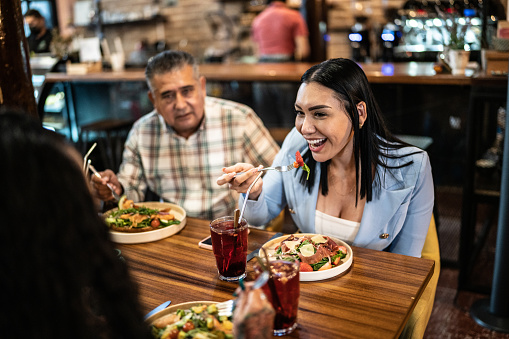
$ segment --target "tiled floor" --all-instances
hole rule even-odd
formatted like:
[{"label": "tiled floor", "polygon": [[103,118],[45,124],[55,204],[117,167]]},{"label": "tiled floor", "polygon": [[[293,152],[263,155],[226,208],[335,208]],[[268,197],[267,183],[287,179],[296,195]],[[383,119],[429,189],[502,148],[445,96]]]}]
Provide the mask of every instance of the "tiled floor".
[{"label": "tiled floor", "polygon": [[[475,279],[477,287],[482,287],[475,292],[467,290],[457,291],[459,269],[454,267],[454,263],[457,259],[459,244],[460,219],[461,207],[461,189],[453,188],[439,188],[437,190],[437,201],[439,208],[439,216],[440,220],[439,235],[442,259],[446,261],[442,266],[436,294],[434,307],[424,338],[429,339],[483,338],[504,339],[509,339],[509,333],[495,332],[477,324],[470,316],[471,305],[478,299],[489,299],[491,295],[477,292],[483,289],[487,291],[491,288],[495,248],[496,230],[496,220],[491,228],[485,245],[480,253],[476,264],[473,268],[471,279]],[[492,209],[487,206],[481,206],[479,213],[481,216],[498,212]]]}]

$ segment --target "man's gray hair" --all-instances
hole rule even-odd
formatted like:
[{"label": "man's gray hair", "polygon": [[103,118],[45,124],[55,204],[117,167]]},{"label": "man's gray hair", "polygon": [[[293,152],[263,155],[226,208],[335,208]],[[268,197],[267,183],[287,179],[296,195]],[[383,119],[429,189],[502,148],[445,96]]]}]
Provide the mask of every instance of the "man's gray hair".
[{"label": "man's gray hair", "polygon": [[199,71],[196,59],[190,54],[184,51],[168,50],[169,51],[164,51],[150,58],[145,71],[145,75],[147,83],[151,91],[153,90],[152,85],[152,81],[155,75],[159,75],[183,69],[186,66],[191,66],[193,70],[193,75],[197,80],[199,77]]}]

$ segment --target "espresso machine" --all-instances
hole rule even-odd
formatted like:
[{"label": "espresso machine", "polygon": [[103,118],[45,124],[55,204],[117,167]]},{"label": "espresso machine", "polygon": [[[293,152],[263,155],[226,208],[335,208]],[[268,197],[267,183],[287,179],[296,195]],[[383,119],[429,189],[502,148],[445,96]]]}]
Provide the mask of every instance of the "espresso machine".
[{"label": "espresso machine", "polygon": [[351,28],[349,35],[349,39],[352,52],[352,57],[354,61],[361,62],[366,62],[371,60],[370,41],[370,30],[367,23],[368,18],[363,16],[355,17],[356,21],[355,23]]}]

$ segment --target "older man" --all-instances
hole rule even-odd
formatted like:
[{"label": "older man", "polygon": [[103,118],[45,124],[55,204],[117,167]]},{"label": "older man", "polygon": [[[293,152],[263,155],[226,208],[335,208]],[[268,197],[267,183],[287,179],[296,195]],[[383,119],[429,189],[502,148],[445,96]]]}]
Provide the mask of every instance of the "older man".
[{"label": "older man", "polygon": [[230,101],[206,96],[206,79],[199,75],[198,65],[193,57],[187,53],[179,51],[165,51],[150,59],[145,72],[149,88],[148,97],[155,107],[154,111],[140,118],[133,126],[127,139],[118,176],[109,169],[101,173],[103,179],[93,178],[95,190],[102,200],[112,200],[111,191],[104,185],[109,182],[119,195],[123,194],[135,201],[144,201],[148,190],[168,201],[182,206],[186,211],[188,216],[210,219],[231,214],[236,205],[236,198],[227,187],[221,187],[216,184],[216,178],[221,174],[222,168],[240,162],[248,162],[266,166],[271,164],[279,148],[255,112],[247,106]]}]

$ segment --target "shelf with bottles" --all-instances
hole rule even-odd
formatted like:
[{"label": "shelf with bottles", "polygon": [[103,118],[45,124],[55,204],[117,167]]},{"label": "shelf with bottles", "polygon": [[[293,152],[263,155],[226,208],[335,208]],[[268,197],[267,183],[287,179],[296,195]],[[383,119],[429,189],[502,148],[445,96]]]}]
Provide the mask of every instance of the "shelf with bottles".
[{"label": "shelf with bottles", "polygon": [[480,17],[482,13],[483,7],[482,1],[472,0],[466,0],[462,1],[454,0],[439,0],[435,1],[419,0],[408,0],[399,11],[400,15],[409,15],[415,17],[421,17],[425,16],[430,17],[437,16],[441,13],[445,13],[456,16]]},{"label": "shelf with bottles", "polygon": [[[101,27],[117,27],[127,25],[131,25],[131,26],[147,24],[156,23],[162,23],[166,22],[166,18],[162,15],[157,14],[151,17],[145,18],[134,19],[105,21],[101,22]],[[93,29],[98,25],[95,23],[90,23],[86,25],[76,25],[76,27],[83,27]]]},{"label": "shelf with bottles", "polygon": [[480,51],[483,32],[483,11],[482,4],[476,1],[432,1],[434,2],[412,0],[406,2],[402,9],[398,10],[399,17],[394,21],[400,28],[401,38],[398,49],[405,53],[408,52],[417,52],[442,51],[442,46],[451,44],[453,36],[461,37],[465,50],[476,51]]},{"label": "shelf with bottles", "polygon": [[122,20],[108,22],[108,21],[102,23],[102,26],[106,27],[111,26],[133,25],[146,24],[164,22],[166,22],[166,18],[162,15],[158,14],[151,17],[146,18],[142,18],[122,21]]}]

